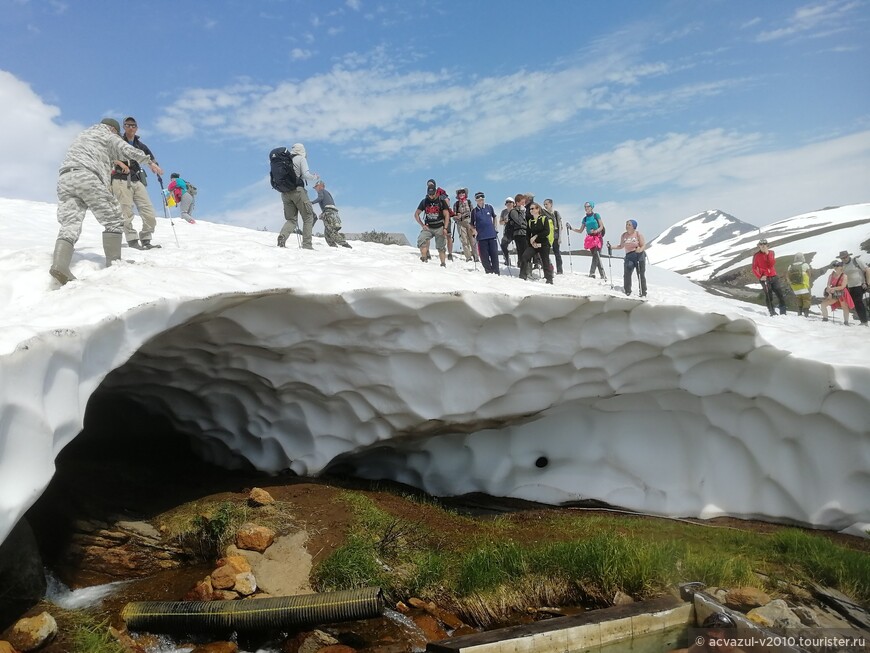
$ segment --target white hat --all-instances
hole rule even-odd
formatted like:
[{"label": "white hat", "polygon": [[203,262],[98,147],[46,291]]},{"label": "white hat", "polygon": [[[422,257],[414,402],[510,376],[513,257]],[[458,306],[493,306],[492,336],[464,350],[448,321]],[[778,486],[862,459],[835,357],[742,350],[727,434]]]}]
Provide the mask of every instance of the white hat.
[{"label": "white hat", "polygon": [[515,203],[515,201],[513,197],[507,197],[505,201],[505,203],[512,202],[510,203]]}]

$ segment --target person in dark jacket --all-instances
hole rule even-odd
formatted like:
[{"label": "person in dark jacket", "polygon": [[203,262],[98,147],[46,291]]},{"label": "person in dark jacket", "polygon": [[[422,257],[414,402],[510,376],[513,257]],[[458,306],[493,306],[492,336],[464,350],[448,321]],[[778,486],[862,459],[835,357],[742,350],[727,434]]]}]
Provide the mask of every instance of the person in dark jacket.
[{"label": "person in dark jacket", "polygon": [[544,200],[543,208],[543,212],[549,216],[553,222],[554,228],[554,234],[552,250],[555,261],[556,269],[556,274],[563,274],[563,263],[560,248],[560,237],[562,229],[562,219],[559,211],[553,208],[553,200],[548,198]]},{"label": "person in dark jacket", "polygon": [[[124,160],[115,160],[111,176],[111,190],[121,206],[124,223],[124,233],[129,246],[138,249],[149,249],[161,246],[152,244],[152,239],[156,226],[156,216],[154,208],[147,191],[145,173],[137,160],[129,158]],[[156,163],[156,159],[149,147],[142,142],[137,134],[138,126],[136,119],[128,115],[123,122],[124,131],[122,137],[125,142],[142,151]],[[138,234],[133,225],[133,209],[134,203],[142,220],[142,229]]]},{"label": "person in dark jacket", "polygon": [[775,259],[774,252],[770,250],[767,239],[761,239],[758,243],[759,251],[754,254],[752,264],[752,271],[761,283],[770,317],[776,315],[773,304],[773,294],[777,296],[780,315],[786,315],[786,304],[775,267]]},{"label": "person in dark jacket", "polygon": [[553,271],[550,261],[550,251],[553,239],[552,221],[544,215],[539,204],[533,201],[529,207],[528,232],[529,244],[520,258],[521,279],[528,279],[528,267],[531,263],[532,258],[539,253],[541,260],[541,265],[547,284],[553,284]]},{"label": "person in dark jacket", "polygon": [[470,221],[473,235],[476,239],[481,262],[487,274],[499,274],[499,257],[498,236],[495,213],[493,207],[485,201],[485,194],[478,191],[475,195],[476,206],[471,210]]},{"label": "person in dark jacket", "polygon": [[[522,257],[528,245],[528,232],[526,218],[526,196],[523,194],[516,194],[514,202],[514,207],[508,212],[508,225],[512,230],[512,237],[516,249],[518,260]],[[521,266],[520,275],[523,279],[528,276],[528,269],[524,272]],[[531,265],[530,260],[526,265],[530,270]]]},{"label": "person in dark jacket", "polygon": [[499,224],[504,225],[503,233],[501,241],[501,250],[504,256],[504,262],[505,266],[510,267],[510,262],[509,247],[513,239],[513,229],[508,220],[508,214],[514,207],[515,202],[513,197],[507,197],[505,201],[505,209],[502,210],[500,215]]}]

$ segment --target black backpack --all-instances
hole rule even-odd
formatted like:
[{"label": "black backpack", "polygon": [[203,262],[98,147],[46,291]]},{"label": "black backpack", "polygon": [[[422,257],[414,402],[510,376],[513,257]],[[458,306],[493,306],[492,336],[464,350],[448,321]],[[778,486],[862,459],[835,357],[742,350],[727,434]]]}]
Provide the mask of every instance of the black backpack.
[{"label": "black backpack", "polygon": [[293,158],[295,155],[290,153],[286,147],[280,147],[272,150],[269,155],[270,165],[270,181],[273,188],[280,192],[289,192],[303,186],[297,177],[293,163]]}]

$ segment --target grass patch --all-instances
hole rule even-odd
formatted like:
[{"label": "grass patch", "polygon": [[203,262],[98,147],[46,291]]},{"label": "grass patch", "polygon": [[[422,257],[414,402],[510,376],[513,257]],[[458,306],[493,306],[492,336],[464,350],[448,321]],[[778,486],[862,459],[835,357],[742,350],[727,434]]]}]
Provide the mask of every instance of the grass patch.
[{"label": "grass patch", "polygon": [[70,637],[72,649],[69,653],[126,653],[124,648],[109,632],[109,620],[99,622],[82,614],[76,618]]},{"label": "grass patch", "polygon": [[279,502],[256,508],[249,507],[246,499],[221,500],[207,499],[186,504],[155,518],[156,527],[198,560],[211,560],[221,555],[225,548],[234,541],[236,533],[243,524],[251,522],[270,527],[279,534],[288,532],[294,525],[294,518],[288,503]]},{"label": "grass patch", "polygon": [[[378,505],[372,498],[357,491],[340,494],[353,516],[346,542],[314,569],[315,586],[325,591],[372,585],[381,586],[393,601],[413,596],[429,597],[478,625],[487,626],[506,619],[510,612],[539,606],[584,603],[591,607],[609,604],[618,590],[639,599],[660,595],[682,581],[701,581],[710,586],[763,586],[758,571],[773,579],[800,584],[810,580],[839,590],[863,602],[870,602],[870,556],[865,552],[839,546],[823,536],[788,528],[771,534],[690,524],[682,521],[579,513],[546,515],[515,513],[487,519],[474,519],[452,514],[427,501],[419,502],[419,519],[400,519]],[[440,528],[436,534],[428,525],[436,515]]]}]

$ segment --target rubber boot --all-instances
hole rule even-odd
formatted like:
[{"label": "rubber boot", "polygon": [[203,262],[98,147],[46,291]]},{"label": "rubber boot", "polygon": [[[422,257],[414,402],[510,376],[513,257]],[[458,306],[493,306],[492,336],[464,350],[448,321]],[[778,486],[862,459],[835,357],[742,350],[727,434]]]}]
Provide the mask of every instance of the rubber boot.
[{"label": "rubber boot", "polygon": [[103,242],[103,246],[106,259],[106,267],[110,267],[113,261],[117,261],[121,259],[122,234],[119,233],[103,232],[102,236]]},{"label": "rubber boot", "polygon": [[62,285],[77,278],[71,272],[69,268],[74,248],[73,244],[66,240],[58,239],[56,242],[53,257],[52,264],[50,268],[50,275],[58,281]]}]

